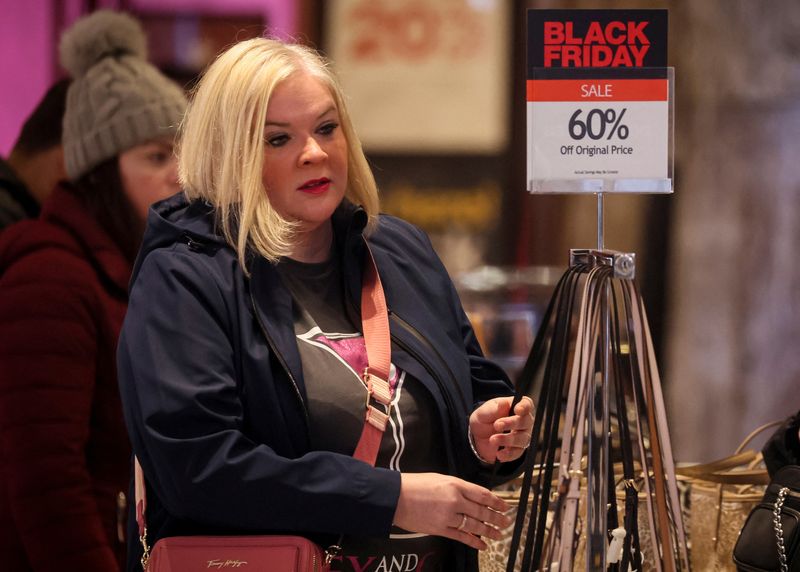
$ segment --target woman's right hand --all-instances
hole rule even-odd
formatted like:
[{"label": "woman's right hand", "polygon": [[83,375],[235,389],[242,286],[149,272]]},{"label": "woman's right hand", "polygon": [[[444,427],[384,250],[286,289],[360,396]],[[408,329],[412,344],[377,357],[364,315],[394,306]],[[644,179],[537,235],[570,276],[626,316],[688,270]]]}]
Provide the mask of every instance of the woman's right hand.
[{"label": "woman's right hand", "polygon": [[408,531],[447,537],[479,550],[487,549],[487,544],[479,537],[501,538],[500,529],[506,528],[514,521],[503,513],[509,509],[509,505],[485,488],[455,477],[434,473],[402,473],[400,493],[393,524]]}]

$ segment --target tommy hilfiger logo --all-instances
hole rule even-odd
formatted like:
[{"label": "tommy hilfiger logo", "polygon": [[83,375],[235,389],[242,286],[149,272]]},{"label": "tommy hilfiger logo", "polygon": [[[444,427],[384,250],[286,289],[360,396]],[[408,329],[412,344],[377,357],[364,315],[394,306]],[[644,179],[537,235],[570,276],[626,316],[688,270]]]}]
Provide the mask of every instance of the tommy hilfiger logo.
[{"label": "tommy hilfiger logo", "polygon": [[215,559],[208,561],[207,568],[219,569],[228,568],[239,568],[248,564],[248,561],[234,560],[219,560]]}]

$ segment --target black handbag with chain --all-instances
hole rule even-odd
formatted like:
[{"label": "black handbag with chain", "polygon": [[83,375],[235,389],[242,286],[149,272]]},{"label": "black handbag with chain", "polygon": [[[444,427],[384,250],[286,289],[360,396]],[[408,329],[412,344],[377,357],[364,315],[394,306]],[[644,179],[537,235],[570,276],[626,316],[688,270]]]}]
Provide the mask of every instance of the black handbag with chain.
[{"label": "black handbag with chain", "polygon": [[751,512],[742,529],[734,549],[733,558],[738,570],[744,572],[800,572],[800,465],[787,465],[776,472],[761,501]]}]

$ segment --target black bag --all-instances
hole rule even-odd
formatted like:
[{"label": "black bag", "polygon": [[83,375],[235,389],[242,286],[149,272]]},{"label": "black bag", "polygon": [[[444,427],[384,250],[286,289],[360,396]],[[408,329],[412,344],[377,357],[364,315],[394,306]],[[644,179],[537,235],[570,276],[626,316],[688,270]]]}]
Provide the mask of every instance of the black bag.
[{"label": "black bag", "polygon": [[[750,513],[741,531],[733,552],[733,559],[739,571],[748,572],[779,572],[784,570],[790,572],[800,572],[800,465],[787,465],[776,472],[761,501]],[[780,529],[776,530],[776,510],[780,515]],[[781,559],[781,543],[782,543],[785,560]]]}]

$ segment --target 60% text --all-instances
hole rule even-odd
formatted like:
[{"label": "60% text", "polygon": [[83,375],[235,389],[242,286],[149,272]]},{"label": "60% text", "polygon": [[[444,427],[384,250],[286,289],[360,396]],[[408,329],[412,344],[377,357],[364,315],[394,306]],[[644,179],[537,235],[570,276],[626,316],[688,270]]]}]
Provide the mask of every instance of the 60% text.
[{"label": "60% text", "polygon": [[611,126],[606,139],[610,140],[616,133],[618,138],[624,140],[629,136],[629,126],[620,123],[627,109],[623,108],[618,115],[615,109],[608,109],[604,110],[596,108],[591,110],[587,113],[585,121],[579,117],[584,111],[581,109],[576,110],[571,117],[568,126],[570,137],[575,140],[580,140],[587,136],[593,140],[598,140],[606,136],[607,127]]}]

